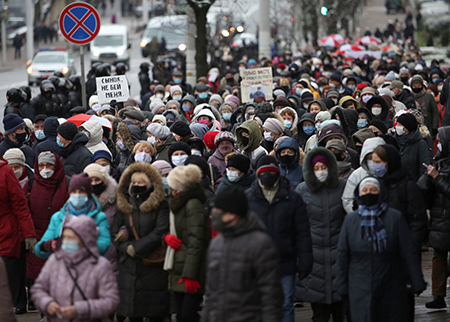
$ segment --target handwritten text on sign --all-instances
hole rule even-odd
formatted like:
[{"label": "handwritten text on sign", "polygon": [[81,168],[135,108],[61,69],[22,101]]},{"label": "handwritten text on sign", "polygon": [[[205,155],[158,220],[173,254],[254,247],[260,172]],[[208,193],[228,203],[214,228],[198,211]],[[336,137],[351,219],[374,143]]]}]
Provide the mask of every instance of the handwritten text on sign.
[{"label": "handwritten text on sign", "polygon": [[118,75],[120,76],[97,77],[96,80],[98,99],[98,104],[110,103],[111,100],[115,100],[118,102],[123,102],[129,99],[129,90],[128,83],[127,79],[125,75]]},{"label": "handwritten text on sign", "polygon": [[253,101],[257,97],[262,97],[267,100],[273,99],[272,93],[273,81],[272,72],[271,68],[267,67],[266,68],[248,69],[240,70],[241,84],[241,96],[243,102],[249,102]]}]

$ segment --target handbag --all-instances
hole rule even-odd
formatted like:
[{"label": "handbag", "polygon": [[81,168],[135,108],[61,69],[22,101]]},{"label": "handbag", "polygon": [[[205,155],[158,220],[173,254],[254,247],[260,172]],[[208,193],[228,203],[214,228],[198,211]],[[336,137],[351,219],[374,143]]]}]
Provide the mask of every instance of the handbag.
[{"label": "handbag", "polygon": [[[150,254],[146,257],[142,259],[143,264],[147,266],[161,266],[164,264],[166,251],[167,250],[167,246],[163,245],[161,245]],[[129,214],[129,220],[134,236],[136,240],[139,240],[139,237],[133,223],[132,214]]]}]

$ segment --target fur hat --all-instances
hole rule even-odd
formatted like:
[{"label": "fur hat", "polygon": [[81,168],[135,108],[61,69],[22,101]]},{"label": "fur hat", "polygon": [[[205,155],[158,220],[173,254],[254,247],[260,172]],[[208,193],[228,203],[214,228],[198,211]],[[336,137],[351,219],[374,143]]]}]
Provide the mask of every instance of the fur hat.
[{"label": "fur hat", "polygon": [[190,164],[185,166],[179,166],[173,169],[169,174],[167,178],[170,189],[180,192],[184,191],[193,185],[200,182],[202,177],[202,172],[198,165]]}]

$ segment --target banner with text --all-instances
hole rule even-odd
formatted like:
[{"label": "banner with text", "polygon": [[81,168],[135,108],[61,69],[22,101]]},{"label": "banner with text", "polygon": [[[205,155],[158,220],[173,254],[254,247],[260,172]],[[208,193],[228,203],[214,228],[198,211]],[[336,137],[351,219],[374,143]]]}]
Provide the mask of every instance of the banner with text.
[{"label": "banner with text", "polygon": [[117,75],[119,76],[97,77],[96,79],[98,102],[100,104],[108,103],[109,104],[111,100],[115,100],[118,102],[123,102],[128,100],[129,96],[129,92],[128,81],[125,75]]},{"label": "banner with text", "polygon": [[240,70],[241,84],[241,99],[243,103],[249,102],[253,102],[255,98],[259,97],[263,97],[267,100],[273,100],[273,83],[272,70],[269,66],[265,68],[250,69]]}]

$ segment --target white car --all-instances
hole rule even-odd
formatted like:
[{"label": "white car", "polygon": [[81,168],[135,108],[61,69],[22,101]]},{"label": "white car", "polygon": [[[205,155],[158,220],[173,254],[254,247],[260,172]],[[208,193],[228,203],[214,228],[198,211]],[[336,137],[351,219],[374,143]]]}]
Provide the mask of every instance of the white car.
[{"label": "white car", "polygon": [[48,50],[39,51],[28,65],[29,65],[27,69],[29,87],[36,83],[37,84],[51,76],[56,72],[60,72],[67,78],[72,75],[76,73],[73,59],[70,58],[68,52],[65,50],[52,50],[48,49]]}]

